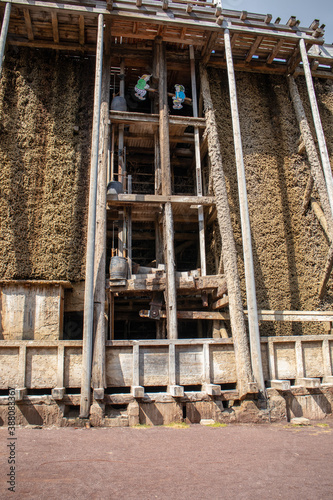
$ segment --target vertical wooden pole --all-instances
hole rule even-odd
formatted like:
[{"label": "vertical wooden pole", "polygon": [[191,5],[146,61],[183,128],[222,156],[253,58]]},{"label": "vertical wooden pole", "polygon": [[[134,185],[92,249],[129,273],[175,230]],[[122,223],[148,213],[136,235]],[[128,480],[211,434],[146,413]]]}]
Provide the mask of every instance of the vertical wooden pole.
[{"label": "vertical wooden pole", "polygon": [[98,25],[96,57],[94,103],[91,156],[88,222],[87,238],[86,271],[84,305],[83,345],[82,354],[82,369],[81,388],[80,411],[80,418],[86,418],[89,416],[90,403],[92,359],[93,331],[94,301],[94,267],[96,216],[97,182],[98,168],[99,132],[100,122],[100,111],[102,80],[103,38],[103,14],[98,14]]},{"label": "vertical wooden pole", "polygon": [[225,29],[224,36],[229,88],[234,141],[236,161],[241,222],[245,275],[247,300],[251,356],[252,366],[254,377],[261,391],[265,390],[262,365],[260,338],[257,307],[252,248],[250,223],[248,207],[245,172],[240,128],[235,79],[229,30]]},{"label": "vertical wooden pole", "polygon": [[212,171],[213,184],[217,214],[222,243],[222,250],[224,270],[227,282],[229,301],[230,320],[235,354],[237,381],[237,386],[240,398],[244,398],[249,391],[249,385],[252,381],[250,356],[244,316],[243,310],[239,276],[237,265],[237,255],[233,232],[225,178],[223,170],[223,166],[218,133],[214,109],[211,97],[207,72],[201,64],[200,68],[201,82],[201,91],[204,102],[207,136],[208,140],[208,149]]},{"label": "vertical wooden pole", "polygon": [[110,80],[111,58],[110,48],[111,42],[111,28],[110,23],[106,23],[105,34],[104,53],[102,71],[102,82],[100,116],[100,126],[99,147],[98,170],[97,202],[96,213],[96,241],[94,271],[94,285],[95,289],[94,304],[94,310],[95,328],[92,373],[92,388],[99,388],[98,395],[100,399],[106,386],[105,363],[105,349],[106,331],[105,308],[106,301],[105,282],[106,254],[106,195],[109,142],[109,124],[110,90]]},{"label": "vertical wooden pole", "polygon": [[[201,275],[206,276],[206,263],[205,240],[205,231],[204,210],[202,204],[198,209],[199,237],[200,255]],[[196,170],[196,180],[197,196],[203,196],[202,185],[201,162],[199,127],[194,127],[195,150]],[[193,116],[198,118],[197,94],[194,51],[193,46],[190,46],[191,79],[192,91],[192,96]]]},{"label": "vertical wooden pole", "polygon": [[[161,43],[159,53],[160,57],[159,62],[159,127],[160,149],[160,154],[162,181],[162,195],[171,195],[171,174],[170,155],[169,132],[168,102],[167,91],[167,70],[165,46]],[[173,339],[177,338],[177,311],[176,294],[175,271],[174,234],[172,206],[170,202],[166,202],[164,209],[164,220],[163,224],[164,230],[165,259],[166,269],[166,302],[167,330],[168,338]]]},{"label": "vertical wooden pole", "polygon": [[304,39],[300,39],[300,49],[304,70],[305,76],[309,97],[318,143],[321,160],[326,183],[331,210],[333,217],[333,179],[327,147],[321,121],[317,102],[313,82],[309,63]]},{"label": "vertical wooden pole", "polygon": [[3,64],[5,50],[7,37],[9,23],[11,10],[11,3],[6,3],[2,26],[1,28],[0,41],[0,76],[1,76]]}]

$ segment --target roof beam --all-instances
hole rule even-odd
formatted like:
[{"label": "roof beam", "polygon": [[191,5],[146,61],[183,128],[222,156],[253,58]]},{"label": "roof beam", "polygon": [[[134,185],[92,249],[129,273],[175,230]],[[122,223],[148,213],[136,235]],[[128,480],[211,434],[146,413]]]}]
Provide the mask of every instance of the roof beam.
[{"label": "roof beam", "polygon": [[212,32],[209,37],[206,44],[202,50],[201,55],[202,59],[202,63],[205,65],[209,61],[211,54],[216,42],[216,40],[219,34],[219,32]]},{"label": "roof beam", "polygon": [[279,40],[279,41],[275,46],[273,50],[269,56],[268,57],[266,63],[271,65],[274,59],[275,58],[282,47],[285,41],[282,39],[283,40]]},{"label": "roof beam", "polygon": [[246,63],[250,62],[257,49],[258,49],[264,37],[262,36],[258,36],[260,37],[257,37],[251,48],[248,53],[245,60]]}]

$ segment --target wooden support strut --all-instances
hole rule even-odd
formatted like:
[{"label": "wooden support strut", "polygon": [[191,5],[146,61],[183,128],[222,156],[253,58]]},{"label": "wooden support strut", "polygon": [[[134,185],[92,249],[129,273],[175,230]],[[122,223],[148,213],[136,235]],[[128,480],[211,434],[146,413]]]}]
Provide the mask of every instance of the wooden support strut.
[{"label": "wooden support strut", "polygon": [[237,255],[233,232],[225,178],[223,170],[222,159],[219,142],[219,139],[214,109],[210,93],[207,70],[200,64],[201,88],[201,92],[203,97],[208,141],[208,151],[212,170],[213,186],[216,198],[217,215],[222,242],[222,250],[224,269],[228,290],[230,318],[233,339],[235,347],[235,355],[237,379],[237,386],[242,399],[249,391],[249,385],[252,381],[250,357],[244,316],[243,311],[239,276],[237,266]]},{"label": "wooden support strut", "polygon": [[106,337],[105,304],[106,300],[105,287],[106,243],[106,186],[108,155],[109,133],[109,127],[108,123],[109,119],[110,91],[109,93],[110,83],[111,56],[110,52],[111,38],[111,22],[107,20],[105,28],[104,55],[103,59],[102,80],[100,115],[100,128],[99,147],[98,170],[97,202],[96,213],[96,242],[94,272],[94,312],[95,326],[92,375],[92,387],[103,390],[106,386],[105,361],[105,343]]},{"label": "wooden support strut", "polygon": [[3,64],[5,48],[6,44],[8,29],[10,17],[11,9],[11,3],[6,3],[5,11],[4,15],[1,29],[0,42],[0,76],[1,76]]},{"label": "wooden support strut", "polygon": [[315,185],[319,195],[320,203],[324,212],[330,233],[333,234],[333,221],[330,203],[329,202],[325,180],[317,150],[301,99],[295,79],[291,76],[287,76],[290,94],[292,99],[297,119],[309,162],[312,180],[309,179],[304,196],[303,207],[303,211],[306,209],[310,201],[313,184]]},{"label": "wooden support strut", "polygon": [[[168,109],[167,86],[167,71],[165,47],[161,40],[154,41],[161,44],[159,52],[159,126],[160,154],[162,185],[162,195],[171,195],[171,175],[169,133],[169,122]],[[170,202],[167,202],[164,207],[163,222],[165,253],[165,259],[167,280],[166,295],[167,321],[167,332],[168,338],[174,339],[178,337],[177,328],[177,311],[176,294],[175,271],[174,236],[172,206]]]},{"label": "wooden support strut", "polygon": [[[206,276],[206,262],[205,239],[205,229],[204,210],[202,204],[198,208],[199,239],[201,272],[202,276]],[[195,149],[196,173],[196,180],[197,196],[203,196],[202,187],[202,182],[200,150],[200,139],[198,127],[194,127]],[[193,114],[194,117],[198,117],[197,95],[194,51],[193,46],[190,46],[191,75],[192,92]]]},{"label": "wooden support strut", "polygon": [[250,223],[248,207],[245,172],[238,110],[234,69],[233,64],[229,30],[225,30],[224,35],[227,67],[233,131],[237,173],[242,236],[245,273],[246,291],[249,314],[249,329],[251,357],[253,373],[260,390],[264,391],[265,389],[262,366],[259,328],[258,321],[256,294],[252,248]]},{"label": "wooden support strut", "polygon": [[103,14],[98,14],[98,24],[95,79],[94,104],[90,175],[89,203],[88,216],[87,243],[86,262],[86,272],[84,306],[83,342],[82,353],[82,370],[81,387],[80,410],[80,417],[85,418],[89,416],[90,403],[92,359],[93,329],[94,303],[94,264],[95,242],[96,218],[97,183],[100,116],[101,90],[102,84],[103,34]]},{"label": "wooden support strut", "polygon": [[333,176],[324,134],[321,121],[317,102],[308,58],[304,38],[299,41],[305,76],[309,97],[313,117],[315,129],[318,141],[319,150],[328,194],[332,217],[333,217]]}]

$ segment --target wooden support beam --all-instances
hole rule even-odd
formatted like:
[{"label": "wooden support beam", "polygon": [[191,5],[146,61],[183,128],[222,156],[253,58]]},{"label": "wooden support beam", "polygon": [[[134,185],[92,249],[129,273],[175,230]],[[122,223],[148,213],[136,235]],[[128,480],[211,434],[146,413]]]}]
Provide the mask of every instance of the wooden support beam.
[{"label": "wooden support beam", "polygon": [[212,310],[215,310],[223,308],[228,306],[229,304],[229,298],[230,297],[226,296],[222,298],[213,303],[212,304],[211,306]]},{"label": "wooden support beam", "polygon": [[81,15],[79,17],[79,44],[83,46],[84,46],[85,42],[85,22],[84,17],[85,16]]},{"label": "wooden support beam", "polygon": [[278,41],[278,42],[275,46],[272,52],[268,57],[266,63],[271,65],[274,59],[278,54],[282,47],[285,42],[286,41],[282,39]]},{"label": "wooden support beam", "polygon": [[136,0],[136,5],[137,7],[141,7],[142,5],[142,0]]},{"label": "wooden support beam", "polygon": [[106,194],[107,176],[109,133],[110,83],[111,57],[109,48],[111,44],[111,23],[107,18],[105,28],[103,61],[102,72],[102,83],[101,94],[100,117],[99,152],[98,157],[98,175],[96,217],[96,227],[95,231],[96,237],[94,271],[94,340],[92,374],[92,387],[95,389],[104,389],[106,385],[105,354],[106,327],[105,316],[106,293],[105,288],[106,248],[106,233],[107,229],[106,216]]},{"label": "wooden support beam", "polygon": [[166,11],[168,9],[169,5],[168,0],[162,0],[162,9]]},{"label": "wooden support beam", "polygon": [[[202,276],[206,276],[206,261],[205,238],[205,222],[203,206],[201,204],[198,208],[199,241],[200,251],[200,256],[201,272]],[[201,161],[199,127],[194,127],[195,149],[196,176],[196,184],[197,196],[203,196],[202,184]],[[193,117],[198,118],[197,94],[194,51],[193,46],[190,46],[190,56],[191,78],[192,95],[193,113]]]},{"label": "wooden support beam", "polygon": [[6,3],[4,16],[1,28],[0,41],[0,76],[1,76],[3,64],[5,50],[7,37],[9,23],[11,11],[11,3]]},{"label": "wooden support beam", "polygon": [[246,20],[248,14],[247,11],[242,11],[240,15],[240,20],[244,20],[242,21]]},{"label": "wooden support beam", "polygon": [[[160,154],[162,185],[162,194],[167,196],[171,195],[171,171],[170,154],[169,131],[168,99],[167,92],[167,76],[166,49],[161,40],[155,40],[155,43],[160,43],[159,54],[159,132]],[[164,252],[167,278],[166,297],[167,321],[167,332],[168,338],[174,339],[178,337],[177,320],[177,308],[176,293],[175,270],[174,235],[172,206],[169,201],[164,205],[163,220]]]},{"label": "wooden support beam", "polygon": [[193,9],[193,5],[194,4],[188,3],[186,7],[186,13],[191,13]]},{"label": "wooden support beam", "polygon": [[56,44],[60,43],[59,42],[59,38],[58,23],[57,12],[53,11],[51,13],[52,24],[53,38],[53,39]]},{"label": "wooden support beam", "polygon": [[245,60],[246,63],[249,63],[259,47],[264,37],[262,36],[258,36],[255,41],[252,45],[251,48],[248,53]]},{"label": "wooden support beam", "polygon": [[216,198],[216,203],[219,227],[222,241],[222,250],[225,274],[227,284],[230,303],[229,307],[231,320],[231,326],[235,349],[236,369],[239,392],[242,398],[249,392],[249,385],[252,381],[251,365],[242,302],[240,283],[237,265],[237,255],[232,226],[226,183],[223,169],[219,138],[215,114],[215,110],[211,98],[208,77],[206,69],[201,64],[200,68],[201,84],[201,92],[203,96],[208,142],[208,149],[212,171],[213,185]]},{"label": "wooden support beam", "polygon": [[299,43],[307,87],[316,134],[318,141],[319,150],[325,179],[328,196],[331,209],[332,219],[333,217],[333,181],[332,170],[323,129],[321,121],[311,73],[306,47],[304,39],[301,39]]},{"label": "wooden support beam", "polygon": [[97,49],[96,56],[95,82],[94,99],[93,124],[91,154],[90,179],[88,218],[85,286],[84,307],[83,342],[82,353],[82,374],[81,383],[80,416],[87,419],[90,410],[92,357],[93,341],[94,292],[94,270],[95,248],[96,212],[97,188],[98,161],[100,118],[101,92],[102,84],[103,37],[103,15],[99,13],[98,18]]},{"label": "wooden support beam", "polygon": [[240,211],[244,261],[247,303],[249,310],[249,325],[250,347],[252,367],[255,380],[261,392],[265,390],[262,365],[257,307],[256,294],[252,248],[251,233],[246,186],[246,182],[239,117],[237,100],[235,76],[234,72],[229,30],[225,30],[224,35],[228,77],[230,101],[236,163]]},{"label": "wooden support beam", "polygon": [[28,39],[29,41],[33,41],[34,40],[34,36],[31,19],[30,14],[30,12],[28,8],[24,8],[23,10],[26,28],[27,30]]},{"label": "wooden support beam", "polygon": [[107,0],[106,7],[108,11],[112,11],[113,9],[113,0]]}]

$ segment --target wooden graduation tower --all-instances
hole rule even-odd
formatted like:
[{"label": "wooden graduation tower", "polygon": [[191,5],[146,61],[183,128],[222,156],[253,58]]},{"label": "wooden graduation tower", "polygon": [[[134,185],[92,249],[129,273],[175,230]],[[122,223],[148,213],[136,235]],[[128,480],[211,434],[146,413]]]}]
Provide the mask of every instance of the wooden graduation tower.
[{"label": "wooden graduation tower", "polygon": [[[270,16],[227,10],[218,2],[178,0],[70,0],[66,3],[37,0],[16,0],[0,3],[2,22],[0,45],[2,66],[6,50],[49,49],[76,57],[95,58],[95,69],[88,210],[86,224],[85,281],[82,285],[69,281],[2,279],[2,336],[0,352],[5,367],[1,389],[7,388],[6,369],[15,382],[17,400],[22,404],[35,394],[50,391],[62,418],[78,407],[80,416],[107,426],[115,411],[119,422],[163,422],[186,417],[195,422],[194,405],[202,404],[199,414],[218,419],[229,401],[244,400],[267,401],[267,387],[290,392],[292,383],[306,389],[332,383],[332,312],[258,310],[246,180],[236,86],[235,71],[267,74],[286,78],[301,133],[301,147],[305,147],[311,171],[304,199],[304,211],[310,206],[325,228],[330,245],[318,292],[323,298],[333,265],[333,178],[312,78],[332,79],[333,48],[324,44],[323,29],[316,20],[307,29],[293,16],[284,26]],[[240,277],[217,121],[220,109],[214,109],[209,80],[210,67],[227,74],[236,169],[244,267],[244,277]],[[44,298],[38,311],[40,323],[55,314],[55,337],[20,335],[9,312],[17,296]],[[290,337],[260,337],[259,321],[324,322],[328,329],[325,335]],[[74,294],[83,313],[82,339],[65,334],[63,319]],[[313,119],[309,126],[295,77],[305,77]],[[319,370],[312,373],[305,354],[311,348]],[[212,244],[212,233],[219,231],[221,245]],[[26,314],[15,303],[17,321]],[[158,405],[162,420],[147,407]],[[320,204],[310,197],[314,187],[318,193]],[[16,356],[18,365],[9,364],[10,354]],[[242,292],[241,279],[245,280],[246,295]],[[178,104],[179,87],[185,90]]]}]

